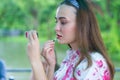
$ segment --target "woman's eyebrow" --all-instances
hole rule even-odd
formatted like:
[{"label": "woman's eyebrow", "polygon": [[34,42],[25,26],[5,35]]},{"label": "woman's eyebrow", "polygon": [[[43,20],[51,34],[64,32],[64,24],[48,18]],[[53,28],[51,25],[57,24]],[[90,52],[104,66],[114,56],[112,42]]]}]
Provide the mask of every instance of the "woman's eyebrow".
[{"label": "woman's eyebrow", "polygon": [[65,17],[57,17],[59,18],[55,17],[55,19],[60,19],[58,20],[65,19],[67,18]]}]

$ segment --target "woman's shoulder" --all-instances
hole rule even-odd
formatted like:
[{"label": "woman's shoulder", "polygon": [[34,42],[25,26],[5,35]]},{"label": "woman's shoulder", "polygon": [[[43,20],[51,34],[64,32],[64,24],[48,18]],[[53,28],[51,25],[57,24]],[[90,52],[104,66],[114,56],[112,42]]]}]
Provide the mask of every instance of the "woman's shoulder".
[{"label": "woman's shoulder", "polygon": [[[107,64],[106,60],[103,56],[103,55],[98,52],[92,52],[91,54],[90,52],[91,61],[92,59],[92,64],[90,68],[94,67],[98,67],[107,66]],[[88,61],[87,58],[85,58],[79,63],[78,67],[82,67],[82,69],[86,69],[88,65]]]},{"label": "woman's shoulder", "polygon": [[[89,54],[91,55],[90,56],[92,61],[92,65],[97,64],[97,62],[105,62],[106,64],[106,61],[104,57],[102,56],[103,55],[97,52],[93,52]],[[79,63],[78,67],[79,66],[83,68],[83,66],[85,70],[86,69],[88,64],[88,62],[87,58],[85,58]]]},{"label": "woman's shoulder", "polygon": [[92,52],[91,54],[90,52],[91,59],[95,61],[100,60],[105,60],[105,59],[101,53],[97,52]]},{"label": "woman's shoulder", "polygon": [[[84,78],[86,79],[89,78],[93,80],[93,79],[98,78],[101,80],[105,77],[109,78],[109,71],[107,63],[105,59],[102,55],[103,54],[101,54],[97,52],[94,52],[90,53],[90,54],[92,62],[92,65],[88,68],[87,69],[88,64],[88,60],[86,58],[82,60],[76,68],[76,72],[75,70],[76,74],[75,72],[77,78],[81,78],[79,77]],[[77,72],[80,72],[81,74],[81,76],[79,76]]]},{"label": "woman's shoulder", "polygon": [[90,54],[91,56],[92,61],[92,65],[94,65],[96,69],[97,68],[100,70],[98,71],[105,69],[103,70],[108,69],[108,65],[106,60],[103,55],[97,52],[94,52]]}]

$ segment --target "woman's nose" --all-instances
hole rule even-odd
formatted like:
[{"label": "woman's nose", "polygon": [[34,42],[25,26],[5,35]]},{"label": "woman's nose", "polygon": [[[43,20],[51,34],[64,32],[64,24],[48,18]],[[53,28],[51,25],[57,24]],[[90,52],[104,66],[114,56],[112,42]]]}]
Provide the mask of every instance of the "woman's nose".
[{"label": "woman's nose", "polygon": [[55,31],[60,31],[60,25],[58,24],[56,24],[55,29]]}]

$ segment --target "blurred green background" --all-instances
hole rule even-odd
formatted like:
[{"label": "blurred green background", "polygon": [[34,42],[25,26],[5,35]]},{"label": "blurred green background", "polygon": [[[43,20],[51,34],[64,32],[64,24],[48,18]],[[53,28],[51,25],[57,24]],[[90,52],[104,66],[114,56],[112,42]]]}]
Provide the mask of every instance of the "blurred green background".
[{"label": "blurred green background", "polygon": [[[50,39],[54,39],[55,37],[54,26],[55,28],[55,15],[56,9],[61,0],[0,0],[0,59],[2,59],[5,61],[7,69],[8,68],[30,68],[30,66],[26,53],[26,49],[27,41],[24,35],[25,31],[27,31],[33,29],[37,30],[39,34],[39,36],[41,48],[42,48],[43,43]],[[91,4],[92,3],[94,7],[94,11],[96,15],[101,31],[102,36],[105,44],[107,48],[108,53],[116,68],[119,67],[120,67],[120,1],[118,0],[91,0]],[[65,45],[59,45],[57,42],[55,46],[57,52],[58,62],[60,64],[65,55],[65,51],[67,48],[67,46]],[[29,73],[17,73],[19,74],[13,73],[7,73],[7,76],[10,77],[11,75],[15,77],[15,80],[28,80],[30,75]],[[119,80],[120,78],[120,72],[116,72],[114,80]]]}]

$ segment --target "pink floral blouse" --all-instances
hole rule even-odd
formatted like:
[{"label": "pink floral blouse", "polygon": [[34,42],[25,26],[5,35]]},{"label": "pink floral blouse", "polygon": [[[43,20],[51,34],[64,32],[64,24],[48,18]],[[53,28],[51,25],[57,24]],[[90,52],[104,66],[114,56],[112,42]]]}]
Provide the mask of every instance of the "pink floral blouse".
[{"label": "pink floral blouse", "polygon": [[86,58],[82,60],[76,68],[75,67],[76,63],[78,62],[80,57],[80,53],[79,51],[69,50],[67,51],[67,55],[60,66],[60,68],[56,71],[54,75],[54,79],[52,80],[110,80],[110,75],[109,71],[108,66],[105,59],[104,58],[101,54],[96,52],[90,53],[90,55],[92,59],[92,66],[88,68],[87,67],[87,60]]}]

